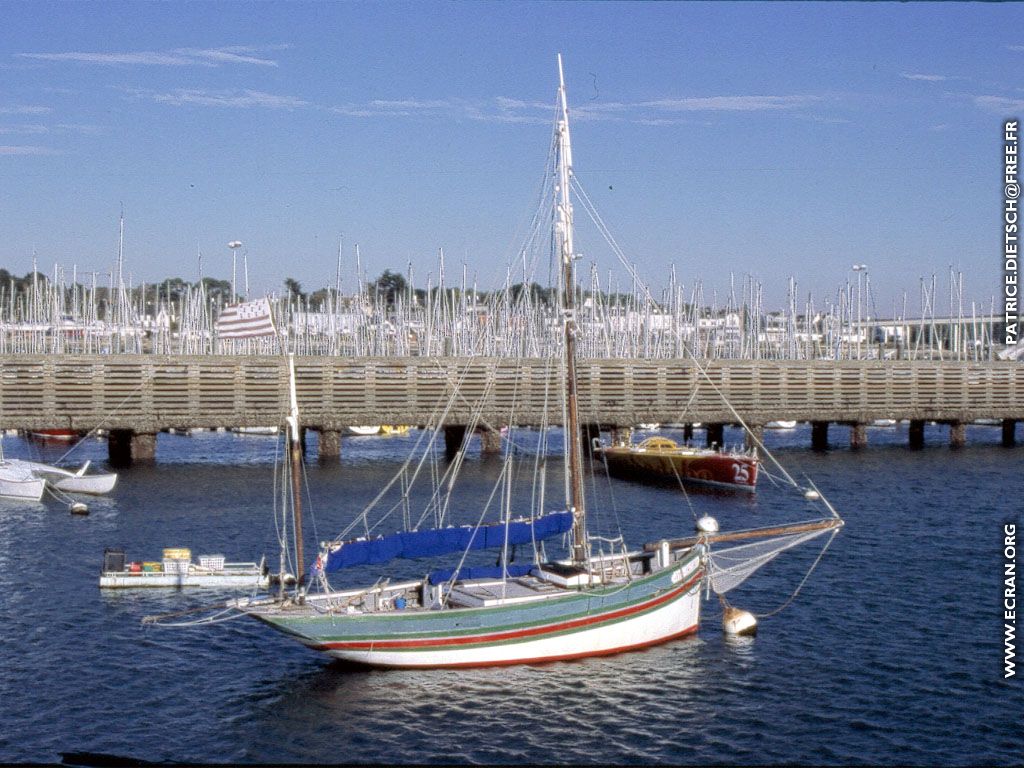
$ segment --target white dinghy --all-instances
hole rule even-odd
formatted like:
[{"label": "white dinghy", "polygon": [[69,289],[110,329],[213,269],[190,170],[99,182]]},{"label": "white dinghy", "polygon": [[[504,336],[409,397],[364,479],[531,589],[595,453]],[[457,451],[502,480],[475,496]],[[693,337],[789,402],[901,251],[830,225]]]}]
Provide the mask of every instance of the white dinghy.
[{"label": "white dinghy", "polygon": [[18,459],[11,459],[6,463],[19,467],[32,476],[47,483],[53,488],[66,493],[79,493],[95,495],[102,495],[111,492],[115,485],[118,477],[116,473],[86,474],[91,462],[87,460],[77,471],[42,463]]}]

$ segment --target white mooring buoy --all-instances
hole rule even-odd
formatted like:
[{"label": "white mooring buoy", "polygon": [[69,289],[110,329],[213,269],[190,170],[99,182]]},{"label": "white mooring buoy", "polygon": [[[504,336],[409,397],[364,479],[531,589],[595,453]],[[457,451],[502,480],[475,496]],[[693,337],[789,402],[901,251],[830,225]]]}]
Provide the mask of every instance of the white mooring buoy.
[{"label": "white mooring buoy", "polygon": [[708,515],[704,515],[696,522],[696,530],[700,533],[717,533],[719,530],[719,525],[716,519]]},{"label": "white mooring buoy", "polygon": [[71,514],[82,515],[88,515],[89,511],[88,506],[84,502],[76,501],[70,504],[70,510]]},{"label": "white mooring buoy", "polygon": [[757,630],[757,621],[753,614],[747,611],[731,606],[726,606],[723,615],[723,629],[725,633],[730,635],[747,636],[756,634]]},{"label": "white mooring buoy", "polygon": [[807,500],[814,501],[821,499],[820,493],[815,490],[810,489],[805,492],[804,496]]}]

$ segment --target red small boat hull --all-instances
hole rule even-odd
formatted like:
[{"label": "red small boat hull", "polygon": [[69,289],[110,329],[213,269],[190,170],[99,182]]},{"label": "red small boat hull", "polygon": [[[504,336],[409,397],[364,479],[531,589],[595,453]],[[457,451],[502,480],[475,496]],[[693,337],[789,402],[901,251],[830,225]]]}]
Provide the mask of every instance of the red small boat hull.
[{"label": "red small boat hull", "polygon": [[759,459],[754,455],[681,447],[645,449],[638,446],[614,446],[598,448],[595,452],[602,456],[610,472],[619,476],[637,480],[679,481],[737,490],[754,491],[756,485],[759,463]]},{"label": "red small boat hull", "polygon": [[42,430],[35,430],[30,433],[32,437],[39,439],[46,440],[68,441],[77,440],[80,436],[80,431],[69,429],[44,429]]}]

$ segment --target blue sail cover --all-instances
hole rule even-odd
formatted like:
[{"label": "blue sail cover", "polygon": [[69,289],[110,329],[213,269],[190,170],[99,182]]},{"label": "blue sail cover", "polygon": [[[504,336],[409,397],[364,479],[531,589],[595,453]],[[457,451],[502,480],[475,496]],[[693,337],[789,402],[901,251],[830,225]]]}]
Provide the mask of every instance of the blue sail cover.
[{"label": "blue sail cover", "polygon": [[367,540],[346,541],[329,552],[324,568],[324,572],[333,572],[347,567],[383,563],[395,558],[419,558],[464,551],[497,548],[543,540],[567,532],[572,528],[573,516],[571,512],[563,511],[525,520],[491,524],[478,527],[466,526],[403,532]]}]

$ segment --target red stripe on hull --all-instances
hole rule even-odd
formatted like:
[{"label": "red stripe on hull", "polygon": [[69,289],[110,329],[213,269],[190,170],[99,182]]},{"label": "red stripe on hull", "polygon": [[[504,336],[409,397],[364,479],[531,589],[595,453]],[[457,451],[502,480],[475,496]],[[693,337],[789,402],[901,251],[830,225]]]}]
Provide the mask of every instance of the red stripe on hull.
[{"label": "red stripe on hull", "polygon": [[514,659],[486,662],[461,662],[445,664],[430,665],[408,664],[384,664],[344,658],[347,663],[357,664],[371,667],[395,669],[435,669],[496,667],[529,664],[540,664],[611,655],[644,649],[672,641],[696,633],[699,624],[694,624],[680,632],[647,642],[597,651],[576,653],[525,659]]},{"label": "red stripe on hull", "polygon": [[671,601],[688,591],[700,580],[702,573],[698,570],[691,579],[677,589],[646,602],[620,610],[562,623],[500,633],[443,638],[429,638],[413,640],[331,642],[308,646],[320,651],[340,650],[395,650],[425,648],[438,648],[481,643],[498,642],[565,631],[635,614]]}]

